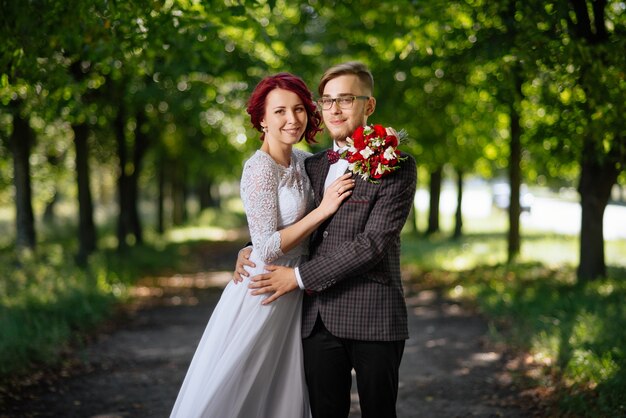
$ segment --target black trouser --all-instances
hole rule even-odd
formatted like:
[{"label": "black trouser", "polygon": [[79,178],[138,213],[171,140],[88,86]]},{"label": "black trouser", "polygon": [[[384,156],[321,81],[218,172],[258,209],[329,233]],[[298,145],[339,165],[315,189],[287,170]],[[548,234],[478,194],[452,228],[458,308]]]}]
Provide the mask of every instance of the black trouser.
[{"label": "black trouser", "polygon": [[398,392],[398,373],[405,342],[404,340],[387,342],[349,340],[335,337],[326,329],[319,316],[311,335],[303,340],[304,356],[304,364],[313,418],[348,418],[351,403],[350,394],[352,382],[351,370],[355,369],[362,418],[396,418],[395,406]]}]

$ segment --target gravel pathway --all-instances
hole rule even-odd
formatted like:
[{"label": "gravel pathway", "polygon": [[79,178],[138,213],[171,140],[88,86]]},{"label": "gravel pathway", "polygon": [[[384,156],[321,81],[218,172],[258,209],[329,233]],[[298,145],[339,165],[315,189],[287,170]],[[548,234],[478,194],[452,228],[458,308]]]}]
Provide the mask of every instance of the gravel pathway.
[{"label": "gravel pathway", "polygon": [[[99,335],[93,342],[77,352],[76,366],[24,389],[6,401],[0,417],[78,417],[97,418],[140,417],[167,417],[172,406],[190,360],[223,285],[229,278],[229,272],[213,272],[191,276],[154,279],[136,291],[147,303],[120,318],[112,331]],[[541,416],[539,410],[513,385],[507,365],[511,361],[487,339],[488,328],[484,319],[453,301],[447,300],[434,290],[424,290],[408,298],[410,338],[407,342],[401,368],[398,413],[399,418],[420,417],[436,418],[465,417],[503,417],[512,418]],[[358,397],[354,390],[351,417],[359,417]]]}]

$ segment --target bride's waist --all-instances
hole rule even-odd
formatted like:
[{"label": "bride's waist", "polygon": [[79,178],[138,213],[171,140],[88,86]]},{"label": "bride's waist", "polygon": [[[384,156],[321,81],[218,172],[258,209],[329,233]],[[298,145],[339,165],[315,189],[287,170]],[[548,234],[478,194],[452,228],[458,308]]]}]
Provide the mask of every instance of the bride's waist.
[{"label": "bride's waist", "polygon": [[298,249],[300,251],[293,251],[298,248],[294,248],[294,249],[270,262],[266,263],[262,257],[254,250],[252,252],[250,256],[250,260],[256,264],[256,268],[260,268],[268,264],[273,265],[285,266],[290,267],[294,267],[298,265],[308,257],[308,253]]}]

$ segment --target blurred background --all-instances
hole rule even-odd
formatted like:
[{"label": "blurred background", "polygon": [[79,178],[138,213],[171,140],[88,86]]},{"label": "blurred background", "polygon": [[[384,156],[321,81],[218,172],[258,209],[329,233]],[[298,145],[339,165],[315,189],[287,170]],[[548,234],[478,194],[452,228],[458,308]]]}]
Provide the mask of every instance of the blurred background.
[{"label": "blurred background", "polygon": [[[529,352],[545,371],[531,383],[554,389],[565,412],[589,416],[616,416],[624,411],[626,387],[625,287],[626,271],[626,2],[609,0],[309,1],[264,0],[74,1],[49,0],[21,2],[2,0],[0,4],[0,370],[3,377],[29,374],[37,364],[54,364],[61,348],[111,315],[115,306],[131,301],[140,280],[157,275],[213,270],[230,271],[235,258],[223,257],[222,264],[205,262],[218,243],[236,248],[249,239],[237,182],[244,162],[261,144],[245,112],[246,99],[261,77],[284,70],[301,76],[317,97],[317,82],[326,67],[347,60],[361,60],[371,68],[375,81],[376,112],[369,121],[407,130],[410,139],[400,147],[418,160],[418,186],[414,209],[403,232],[403,263],[407,293],[430,287],[446,288],[452,296],[469,300],[496,323],[507,323],[507,343]],[[322,133],[316,146],[298,145],[312,153],[325,148],[330,140]]]}]

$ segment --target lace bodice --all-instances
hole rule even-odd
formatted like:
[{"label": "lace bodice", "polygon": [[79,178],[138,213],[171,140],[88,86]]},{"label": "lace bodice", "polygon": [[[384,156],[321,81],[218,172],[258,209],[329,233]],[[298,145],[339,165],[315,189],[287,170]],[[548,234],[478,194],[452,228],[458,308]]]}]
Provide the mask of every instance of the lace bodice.
[{"label": "lace bodice", "polygon": [[242,175],[240,192],[247,218],[254,251],[260,260],[266,263],[282,264],[275,261],[295,258],[308,253],[308,240],[304,240],[297,246],[284,255],[280,248],[281,240],[278,231],[298,221],[308,213],[314,207],[312,189],[304,167],[304,160],[309,154],[299,150],[293,149],[290,166],[286,168],[278,164],[264,151],[259,150],[245,163]]}]

